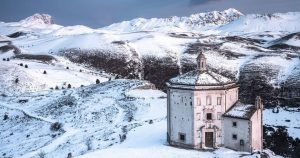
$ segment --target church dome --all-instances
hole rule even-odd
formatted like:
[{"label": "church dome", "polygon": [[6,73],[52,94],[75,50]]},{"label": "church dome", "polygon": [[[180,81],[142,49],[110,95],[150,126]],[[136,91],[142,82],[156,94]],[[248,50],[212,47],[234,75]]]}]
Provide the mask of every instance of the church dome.
[{"label": "church dome", "polygon": [[197,86],[220,86],[229,85],[235,84],[235,82],[228,78],[210,70],[208,70],[206,63],[206,58],[202,52],[198,55],[197,60],[197,69],[178,76],[173,78],[169,80],[168,84],[174,85],[178,85]]},{"label": "church dome", "polygon": [[184,74],[176,77],[169,80],[170,83],[175,84],[179,84],[195,86],[201,86],[218,85],[224,85],[233,83],[235,82],[228,78],[214,72],[208,70],[204,71],[193,70],[195,71],[191,71]]}]

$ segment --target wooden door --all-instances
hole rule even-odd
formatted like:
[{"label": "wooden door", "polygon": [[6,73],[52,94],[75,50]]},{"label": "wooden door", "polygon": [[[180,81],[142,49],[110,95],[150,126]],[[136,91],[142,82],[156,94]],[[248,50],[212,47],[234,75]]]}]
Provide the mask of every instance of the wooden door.
[{"label": "wooden door", "polygon": [[213,148],[213,132],[205,132],[205,145],[206,147],[210,147]]}]

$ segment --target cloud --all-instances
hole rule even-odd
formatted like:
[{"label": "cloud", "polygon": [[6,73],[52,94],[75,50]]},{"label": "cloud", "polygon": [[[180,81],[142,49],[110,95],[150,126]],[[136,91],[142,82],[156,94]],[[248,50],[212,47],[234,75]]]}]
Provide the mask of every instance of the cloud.
[{"label": "cloud", "polygon": [[190,0],[189,5],[192,6],[201,5],[214,1],[221,1],[219,0]]}]

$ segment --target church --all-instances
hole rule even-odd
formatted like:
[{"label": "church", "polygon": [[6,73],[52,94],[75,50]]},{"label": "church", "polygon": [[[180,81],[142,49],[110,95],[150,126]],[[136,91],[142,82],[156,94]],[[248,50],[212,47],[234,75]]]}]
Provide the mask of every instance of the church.
[{"label": "church", "polygon": [[262,151],[262,131],[263,133],[262,124],[263,106],[261,102],[261,98],[258,95],[255,102],[255,105],[241,103],[238,98],[239,88],[237,84],[230,79],[212,71],[207,68],[207,63],[205,55],[201,52],[197,58],[197,69],[178,76],[171,79],[166,83],[168,88],[167,93],[167,140],[170,145],[184,148],[197,149],[215,149],[220,147],[224,147],[238,151],[252,152]]}]

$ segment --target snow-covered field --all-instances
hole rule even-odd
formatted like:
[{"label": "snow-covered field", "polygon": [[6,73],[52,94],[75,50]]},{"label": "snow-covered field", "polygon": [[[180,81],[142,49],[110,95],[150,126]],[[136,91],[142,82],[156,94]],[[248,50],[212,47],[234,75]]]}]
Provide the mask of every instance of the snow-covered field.
[{"label": "snow-covered field", "polygon": [[284,110],[283,108],[279,108],[279,113],[272,113],[273,109],[268,109],[264,110],[264,114],[263,115],[264,119],[264,123],[266,126],[273,127],[274,127],[276,130],[278,126],[281,126],[286,127],[288,132],[291,137],[300,139],[300,112],[295,109],[290,109]]},{"label": "snow-covered field", "polygon": [[[268,78],[268,82],[273,85],[286,81],[290,78],[297,82],[300,76],[299,37],[300,13],[281,13],[269,15],[245,15],[234,9],[229,9],[224,11],[194,14],[188,17],[174,17],[162,19],[146,19],[140,18],[114,24],[103,28],[95,29],[80,25],[72,26],[62,26],[54,24],[50,16],[37,14],[18,22],[0,23],[0,118],[0,147],[0,157],[39,157],[44,154],[46,158],[51,157],[65,157],[71,152],[73,156],[82,158],[97,157],[185,157],[189,158],[200,157],[254,157],[260,156],[242,153],[223,148],[213,151],[200,151],[181,149],[169,146],[166,142],[166,93],[150,88],[154,86],[145,80],[114,80],[114,74],[94,69],[89,65],[73,63],[63,57],[64,53],[71,53],[69,49],[87,50],[86,53],[93,53],[93,49],[116,55],[120,53],[140,59],[146,56],[160,57],[170,57],[180,68],[183,60],[192,64],[197,54],[186,51],[194,44],[201,44],[209,50],[204,52],[210,67],[235,75],[239,80],[239,73],[255,66],[274,71]],[[286,126],[290,135],[295,138],[300,136],[299,112],[292,112],[281,109],[279,113],[272,113],[271,109],[266,109],[264,115],[265,124],[273,127],[280,126]],[[55,58],[49,62],[38,60],[13,58],[19,55],[45,55]],[[62,127],[56,130],[49,128],[56,122],[62,123]],[[278,44],[285,44],[288,48],[269,48]],[[8,57],[11,61],[2,61]],[[101,84],[95,84],[98,78]],[[5,114],[8,118],[4,119]]]},{"label": "snow-covered field", "polygon": [[183,158],[181,157],[190,158],[202,157],[205,158],[214,158],[218,157],[227,158],[238,158],[242,156],[246,158],[255,158],[260,155],[256,154],[252,155],[248,153],[237,152],[225,148],[221,148],[213,152],[209,151],[201,151],[182,149],[174,147],[169,146],[166,141],[166,119],[157,123],[152,124],[139,127],[135,129],[129,133],[127,139],[124,143],[114,146],[110,148],[89,153],[85,155],[77,157],[80,158],[96,158],[100,157],[117,158],[123,157],[134,158]]}]

